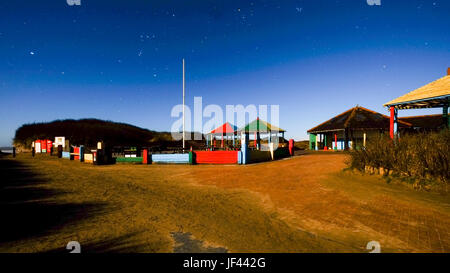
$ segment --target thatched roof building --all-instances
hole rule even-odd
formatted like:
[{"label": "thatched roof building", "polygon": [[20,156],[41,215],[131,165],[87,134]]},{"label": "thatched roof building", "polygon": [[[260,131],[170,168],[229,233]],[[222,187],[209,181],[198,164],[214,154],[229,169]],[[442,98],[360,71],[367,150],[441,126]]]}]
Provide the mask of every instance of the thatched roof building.
[{"label": "thatched roof building", "polygon": [[[381,133],[389,132],[390,126],[390,117],[366,108],[360,106],[356,106],[308,130],[310,138],[310,149],[334,149],[338,150],[347,149],[351,147],[357,148],[365,145],[367,139]],[[398,125],[401,131],[406,132],[421,130],[432,130],[439,129],[442,124],[442,115],[426,115],[424,116],[418,116],[399,118]]]}]

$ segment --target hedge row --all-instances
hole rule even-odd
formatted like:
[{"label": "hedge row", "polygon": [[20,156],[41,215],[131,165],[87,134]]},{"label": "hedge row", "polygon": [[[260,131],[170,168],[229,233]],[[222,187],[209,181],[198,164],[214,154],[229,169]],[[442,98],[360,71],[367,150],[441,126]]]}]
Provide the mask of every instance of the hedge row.
[{"label": "hedge row", "polygon": [[386,171],[414,178],[425,179],[435,179],[448,184],[450,180],[449,157],[450,159],[450,130],[444,130],[438,133],[423,133],[408,135],[404,135],[394,143],[387,135],[382,134],[368,141],[365,148],[357,150],[350,150],[351,157],[349,163],[350,167],[356,169],[363,171],[368,167],[373,168],[384,168]]}]

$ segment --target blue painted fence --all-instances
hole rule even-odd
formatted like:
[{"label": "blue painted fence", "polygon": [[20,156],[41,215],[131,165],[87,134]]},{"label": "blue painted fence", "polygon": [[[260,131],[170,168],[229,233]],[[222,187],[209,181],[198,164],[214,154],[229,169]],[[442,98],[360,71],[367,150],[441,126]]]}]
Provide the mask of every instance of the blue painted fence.
[{"label": "blue painted fence", "polygon": [[189,164],[190,162],[190,158],[189,153],[185,153],[187,154],[153,154],[151,155],[151,159],[152,163],[167,163],[174,164],[172,163],[183,164]]},{"label": "blue painted fence", "polygon": [[62,158],[70,159],[70,152],[64,152],[63,150],[62,154]]}]

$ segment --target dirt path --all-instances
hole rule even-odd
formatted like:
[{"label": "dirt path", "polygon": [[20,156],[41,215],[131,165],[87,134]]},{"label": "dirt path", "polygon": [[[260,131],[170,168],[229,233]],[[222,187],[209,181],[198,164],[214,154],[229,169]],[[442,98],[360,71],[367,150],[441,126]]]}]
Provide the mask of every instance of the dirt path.
[{"label": "dirt path", "polygon": [[77,240],[81,243],[83,251],[154,252],[190,251],[225,252],[364,252],[367,242],[374,240],[379,241],[384,251],[450,251],[450,213],[448,196],[439,196],[427,193],[418,193],[401,186],[388,184],[375,177],[339,173],[346,157],[341,154],[299,156],[288,160],[244,166],[221,166],[127,165],[97,166],[42,156],[34,159],[22,154],[14,161],[0,160],[2,172],[9,175],[1,187],[1,206],[9,211],[10,224],[3,228],[0,243],[0,251],[63,251],[67,241]]},{"label": "dirt path", "polygon": [[224,173],[213,174],[206,168],[194,173],[196,183],[231,189],[241,188],[259,193],[267,206],[279,210],[283,219],[319,237],[328,239],[350,246],[362,248],[371,240],[379,241],[385,251],[424,252],[450,252],[450,200],[448,196],[411,190],[403,185],[388,184],[380,177],[339,172],[345,167],[345,156],[341,154],[303,155],[289,160],[247,166],[235,170],[231,169]]}]

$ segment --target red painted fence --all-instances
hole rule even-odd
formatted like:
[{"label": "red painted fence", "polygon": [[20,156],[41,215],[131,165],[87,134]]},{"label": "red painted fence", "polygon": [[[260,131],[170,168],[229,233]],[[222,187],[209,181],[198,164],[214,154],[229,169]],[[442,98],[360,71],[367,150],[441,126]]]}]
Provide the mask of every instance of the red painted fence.
[{"label": "red painted fence", "polygon": [[195,162],[198,164],[237,164],[238,162],[238,151],[195,151]]},{"label": "red painted fence", "polygon": [[[73,153],[77,154],[78,153],[79,154],[80,150],[80,148],[78,147],[74,147],[73,152]],[[79,160],[79,156],[80,155],[75,155],[74,158],[74,160]]]}]

